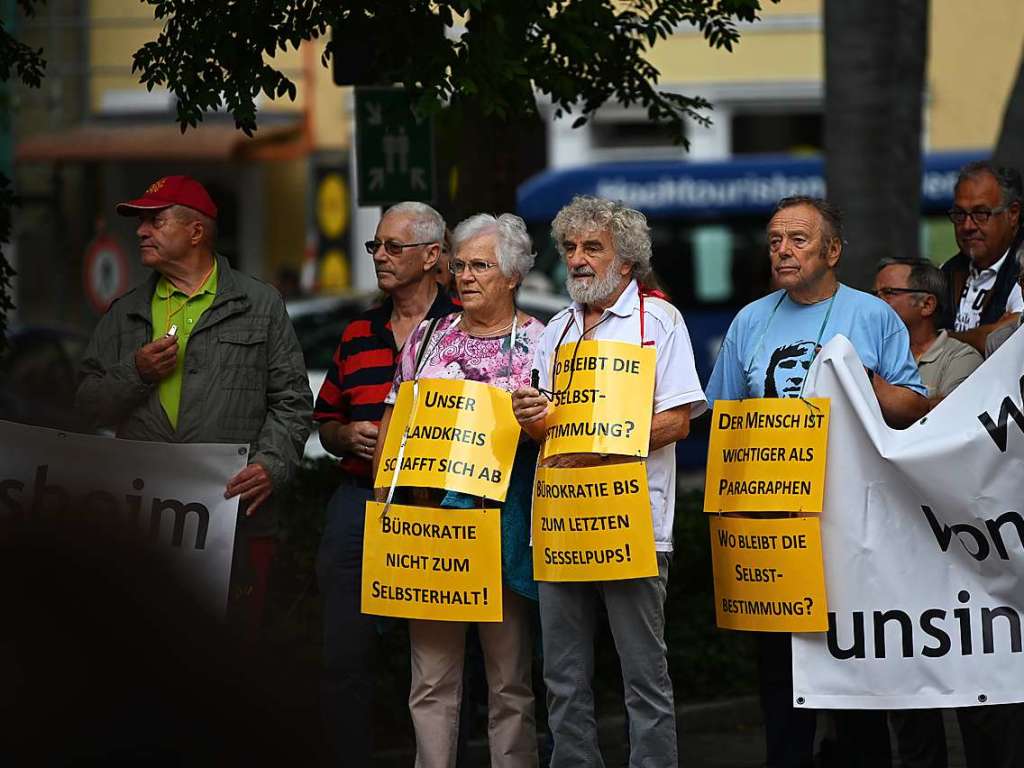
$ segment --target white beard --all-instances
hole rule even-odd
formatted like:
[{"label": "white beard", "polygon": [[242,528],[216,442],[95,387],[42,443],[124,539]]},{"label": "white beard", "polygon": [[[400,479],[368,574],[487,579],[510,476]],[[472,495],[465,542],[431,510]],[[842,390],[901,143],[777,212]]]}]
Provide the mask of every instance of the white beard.
[{"label": "white beard", "polygon": [[617,257],[602,278],[595,276],[585,285],[574,279],[571,273],[566,277],[566,288],[571,298],[576,302],[586,305],[601,302],[610,297],[620,285],[621,276],[618,269],[621,265],[621,261]]}]

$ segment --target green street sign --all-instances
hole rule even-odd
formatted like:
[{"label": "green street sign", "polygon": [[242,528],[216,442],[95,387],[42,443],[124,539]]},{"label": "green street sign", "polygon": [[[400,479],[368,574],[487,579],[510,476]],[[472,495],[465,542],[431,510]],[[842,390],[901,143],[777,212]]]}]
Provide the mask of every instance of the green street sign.
[{"label": "green street sign", "polygon": [[411,109],[409,97],[402,88],[359,87],[355,91],[356,120],[357,184],[358,201],[361,206],[385,205],[407,200],[434,202],[434,165],[432,120],[417,121]]}]

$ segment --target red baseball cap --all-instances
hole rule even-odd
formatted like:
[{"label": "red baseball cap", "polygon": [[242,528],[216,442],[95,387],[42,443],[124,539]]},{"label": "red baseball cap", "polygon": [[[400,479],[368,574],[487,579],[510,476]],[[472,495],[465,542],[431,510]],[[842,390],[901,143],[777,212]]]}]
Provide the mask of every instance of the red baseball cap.
[{"label": "red baseball cap", "polygon": [[213,219],[217,218],[217,208],[204,187],[196,180],[188,176],[179,175],[164,177],[151,184],[140,198],[121,203],[116,206],[117,213],[123,216],[138,216],[141,212],[160,210],[175,205],[179,205],[191,208]]}]

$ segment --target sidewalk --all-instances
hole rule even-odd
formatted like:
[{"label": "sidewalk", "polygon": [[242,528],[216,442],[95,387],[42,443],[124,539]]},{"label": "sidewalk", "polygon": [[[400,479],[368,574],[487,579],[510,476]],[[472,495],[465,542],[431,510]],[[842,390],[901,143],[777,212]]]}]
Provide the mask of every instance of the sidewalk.
[{"label": "sidewalk", "polygon": [[[680,705],[677,709],[677,720],[679,747],[679,763],[682,768],[761,768],[764,764],[764,734],[757,696],[745,696],[721,701]],[[607,768],[625,768],[628,764],[627,727],[623,716],[603,717],[599,723],[599,737]],[[944,714],[950,768],[964,768],[965,764],[955,714],[948,709]],[[490,765],[486,737],[476,737],[469,742],[469,757],[464,768],[486,768]],[[377,765],[381,768],[410,768],[415,756],[406,750],[395,750],[377,755]],[[894,754],[893,768],[900,768],[900,762]]]}]

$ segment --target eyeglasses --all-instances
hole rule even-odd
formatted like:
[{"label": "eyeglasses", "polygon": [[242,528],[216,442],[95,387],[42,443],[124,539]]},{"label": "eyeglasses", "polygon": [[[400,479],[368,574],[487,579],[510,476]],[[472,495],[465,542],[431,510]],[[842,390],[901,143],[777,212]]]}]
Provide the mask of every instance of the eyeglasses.
[{"label": "eyeglasses", "polygon": [[[606,315],[588,328],[584,328],[583,332],[575,342],[569,362],[569,376],[565,386],[558,390],[553,390],[536,387],[549,401],[553,401],[569,391],[571,387],[576,368],[575,364],[581,343],[590,332],[612,317],[611,313]],[[568,332],[575,323],[571,312],[566,324],[558,341],[555,346],[555,363],[558,359],[558,352]]]},{"label": "eyeglasses", "polygon": [[1007,210],[1011,206],[1001,206],[994,209],[981,209],[969,211],[954,208],[947,212],[949,219],[957,226],[962,225],[968,217],[972,219],[976,225],[982,226],[988,222],[991,216],[999,214]]},{"label": "eyeglasses", "polygon": [[497,266],[496,263],[479,260],[472,260],[468,262],[460,260],[451,260],[449,263],[449,269],[452,274],[459,275],[468,267],[469,270],[473,275],[478,276],[484,273],[490,269]]},{"label": "eyeglasses", "polygon": [[883,299],[892,297],[900,294],[921,293],[935,295],[931,292],[926,290],[909,288],[887,287],[870,292],[875,296]]},{"label": "eyeglasses", "polygon": [[365,251],[372,257],[382,245],[387,253],[392,256],[400,256],[405,248],[434,244],[437,241],[429,241],[413,243],[402,243],[398,241],[390,239],[383,241],[376,239],[364,242]]}]

